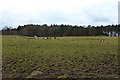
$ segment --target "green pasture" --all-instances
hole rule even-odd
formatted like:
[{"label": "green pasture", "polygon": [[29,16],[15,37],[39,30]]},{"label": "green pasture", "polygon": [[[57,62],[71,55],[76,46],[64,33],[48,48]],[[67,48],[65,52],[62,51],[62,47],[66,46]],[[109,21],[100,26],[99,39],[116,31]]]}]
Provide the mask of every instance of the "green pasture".
[{"label": "green pasture", "polygon": [[[89,37],[85,36],[81,37],[81,36],[72,37],[66,36],[68,37],[57,37],[57,39],[53,39],[53,38],[46,40],[43,39],[43,37],[38,37],[38,39],[34,39],[33,37],[17,36],[3,36],[2,39],[2,50],[3,70],[3,78],[102,78],[114,78],[118,77],[118,37],[107,37],[103,36]],[[104,42],[100,42],[103,38]]]}]

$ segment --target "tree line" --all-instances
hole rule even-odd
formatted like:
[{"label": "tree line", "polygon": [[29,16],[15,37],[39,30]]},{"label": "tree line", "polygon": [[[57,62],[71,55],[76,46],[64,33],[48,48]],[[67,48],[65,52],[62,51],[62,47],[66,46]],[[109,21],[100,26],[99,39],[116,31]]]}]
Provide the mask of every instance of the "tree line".
[{"label": "tree line", "polygon": [[35,35],[40,37],[59,36],[106,36],[110,35],[108,33],[113,31],[119,34],[120,32],[120,25],[108,25],[102,26],[104,25],[98,26],[91,26],[93,25],[84,26],[70,25],[60,24],[62,25],[53,24],[49,25],[45,24],[41,25],[29,24],[25,25],[22,26],[20,24],[17,28],[7,27],[7,26],[2,29],[2,35],[16,35],[29,36],[33,36]]}]

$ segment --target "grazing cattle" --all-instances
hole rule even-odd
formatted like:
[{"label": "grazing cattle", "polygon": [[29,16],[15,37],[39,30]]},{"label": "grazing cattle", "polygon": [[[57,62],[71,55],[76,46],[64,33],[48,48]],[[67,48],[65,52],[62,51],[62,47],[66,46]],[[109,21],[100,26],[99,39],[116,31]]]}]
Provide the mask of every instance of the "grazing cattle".
[{"label": "grazing cattle", "polygon": [[45,40],[49,39],[46,37],[47,38],[42,38]]},{"label": "grazing cattle", "polygon": [[48,37],[47,37],[45,38],[44,39],[44,40],[48,40]]},{"label": "grazing cattle", "polygon": [[49,39],[47,36],[46,39]]},{"label": "grazing cattle", "polygon": [[37,36],[35,34],[34,39],[37,39]]},{"label": "grazing cattle", "polygon": [[53,38],[56,39],[56,37]]},{"label": "grazing cattle", "polygon": [[[41,38],[45,40],[52,39],[52,38],[49,37]],[[56,37],[53,37],[53,39],[58,39]],[[59,39],[58,40],[59,40]]]}]

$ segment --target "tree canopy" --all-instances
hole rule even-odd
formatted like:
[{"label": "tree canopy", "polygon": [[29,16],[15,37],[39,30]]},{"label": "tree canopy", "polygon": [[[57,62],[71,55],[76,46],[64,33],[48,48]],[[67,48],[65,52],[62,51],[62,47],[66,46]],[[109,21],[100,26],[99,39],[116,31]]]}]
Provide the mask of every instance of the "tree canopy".
[{"label": "tree canopy", "polygon": [[108,36],[109,34],[109,32],[113,32],[114,30],[114,32],[119,34],[120,32],[120,25],[110,25],[102,26],[104,25],[99,26],[95,26],[89,25],[85,27],[86,26],[69,25],[63,24],[59,25],[55,24],[52,24],[48,26],[47,24],[39,25],[32,24],[28,24],[26,25],[20,26],[20,24],[17,28],[7,27],[3,28],[2,30],[2,34],[5,35],[17,35],[28,36],[32,36],[36,35],[41,37],[56,36]]}]

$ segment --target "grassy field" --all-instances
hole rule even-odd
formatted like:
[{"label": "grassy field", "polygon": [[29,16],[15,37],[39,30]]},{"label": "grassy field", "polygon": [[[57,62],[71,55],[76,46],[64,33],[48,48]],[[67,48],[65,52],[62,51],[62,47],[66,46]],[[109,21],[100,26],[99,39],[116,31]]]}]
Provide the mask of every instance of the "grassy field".
[{"label": "grassy field", "polygon": [[[118,53],[118,38],[116,37],[57,37],[56,41],[55,39],[43,40],[40,36],[39,39],[33,39],[32,37],[14,36],[4,36],[2,37],[3,41],[3,50],[2,54],[3,64],[3,78],[94,78],[99,77],[110,78],[114,78],[118,77],[118,57],[117,59]],[[104,42],[100,42],[101,39],[104,39]]]}]

